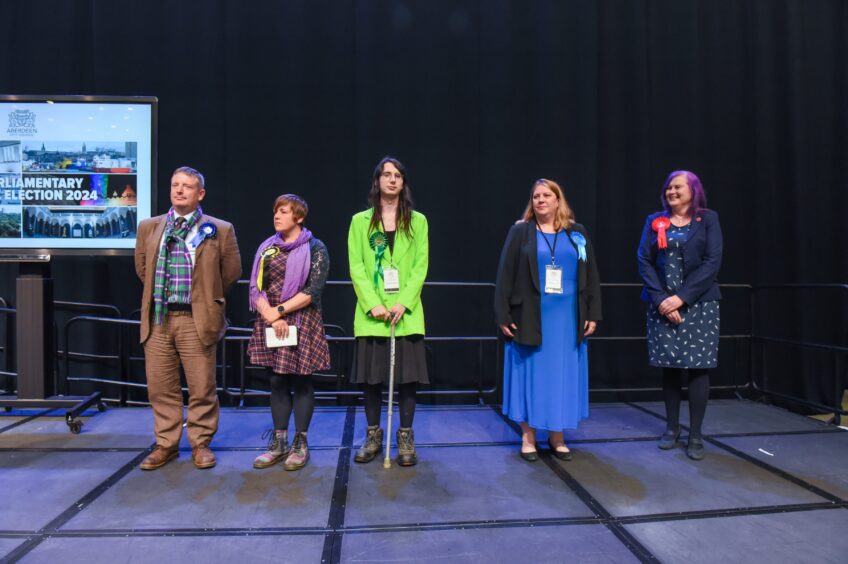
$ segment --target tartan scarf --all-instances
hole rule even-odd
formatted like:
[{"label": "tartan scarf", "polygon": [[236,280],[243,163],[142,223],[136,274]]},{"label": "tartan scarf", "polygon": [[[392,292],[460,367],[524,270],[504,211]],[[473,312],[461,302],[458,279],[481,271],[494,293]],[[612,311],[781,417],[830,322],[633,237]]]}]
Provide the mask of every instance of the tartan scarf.
[{"label": "tartan scarf", "polygon": [[192,264],[189,250],[185,242],[186,237],[193,227],[197,225],[202,214],[202,210],[199,206],[188,220],[181,222],[183,226],[177,227],[173,208],[168,212],[163,236],[163,240],[157,260],[154,278],[154,324],[163,325],[168,302],[177,303],[191,303],[191,288]]}]

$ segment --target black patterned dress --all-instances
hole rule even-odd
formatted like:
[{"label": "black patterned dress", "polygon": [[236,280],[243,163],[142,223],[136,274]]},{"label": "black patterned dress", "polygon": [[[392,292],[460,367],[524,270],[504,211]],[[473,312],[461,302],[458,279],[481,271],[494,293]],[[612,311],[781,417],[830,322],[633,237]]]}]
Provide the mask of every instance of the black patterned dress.
[{"label": "black patterned dress", "polygon": [[[716,368],[717,362],[720,318],[718,300],[714,300],[685,305],[678,310],[683,320],[682,324],[676,325],[659,313],[656,307],[649,304],[647,314],[647,332],[650,366],[667,368]],[[672,226],[667,230],[668,248],[659,251],[667,253],[667,259],[665,265],[665,284],[670,295],[674,295],[683,282],[683,270],[684,266],[682,246],[686,239],[691,224],[682,227]]]},{"label": "black patterned dress", "polygon": [[[265,332],[269,326],[261,316],[257,317],[248,346],[248,353],[251,363],[269,368],[279,374],[295,374],[308,375],[319,370],[326,370],[330,368],[330,357],[320,307],[320,299],[329,269],[329,257],[325,246],[320,240],[313,238],[310,242],[310,270],[306,284],[301,291],[312,297],[312,303],[307,307],[285,315],[284,320],[297,327],[297,346],[267,348]],[[280,303],[280,294],[284,281],[289,252],[280,252],[265,264],[264,285],[270,306],[275,307]]]}]

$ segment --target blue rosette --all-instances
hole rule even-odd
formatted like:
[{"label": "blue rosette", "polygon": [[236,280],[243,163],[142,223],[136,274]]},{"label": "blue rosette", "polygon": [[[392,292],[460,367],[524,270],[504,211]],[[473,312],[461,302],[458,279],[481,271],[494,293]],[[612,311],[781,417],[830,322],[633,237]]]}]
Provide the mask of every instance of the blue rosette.
[{"label": "blue rosette", "polygon": [[213,224],[209,222],[203,224],[199,227],[198,231],[194,238],[189,243],[196,248],[207,238],[215,238],[217,234],[217,227]]},{"label": "blue rosette", "polygon": [[580,233],[575,231],[570,233],[570,238],[571,240],[577,248],[578,253],[578,257],[580,261],[587,262],[586,243],[587,243],[585,237]]}]

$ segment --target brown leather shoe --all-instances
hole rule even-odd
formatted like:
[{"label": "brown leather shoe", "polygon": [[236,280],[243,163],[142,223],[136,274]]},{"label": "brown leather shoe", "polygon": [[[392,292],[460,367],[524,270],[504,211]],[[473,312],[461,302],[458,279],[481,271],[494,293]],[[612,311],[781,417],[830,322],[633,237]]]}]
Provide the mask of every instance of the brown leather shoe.
[{"label": "brown leather shoe", "polygon": [[192,451],[192,459],[196,468],[201,469],[213,468],[216,464],[216,458],[213,452],[207,446],[203,445],[194,448]]},{"label": "brown leather shoe", "polygon": [[143,461],[140,465],[140,470],[155,470],[166,464],[178,456],[178,449],[166,449],[158,445],[154,449]]}]

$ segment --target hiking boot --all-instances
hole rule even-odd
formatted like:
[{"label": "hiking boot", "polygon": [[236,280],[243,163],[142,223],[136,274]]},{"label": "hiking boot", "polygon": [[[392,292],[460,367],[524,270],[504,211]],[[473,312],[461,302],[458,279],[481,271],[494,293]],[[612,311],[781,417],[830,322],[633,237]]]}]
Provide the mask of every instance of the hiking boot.
[{"label": "hiking boot", "polygon": [[258,456],[254,461],[253,468],[261,469],[269,467],[285,458],[289,454],[290,450],[287,440],[287,430],[273,430],[269,429],[262,434],[262,440],[269,440],[266,452]]},{"label": "hiking boot", "polygon": [[295,435],[290,452],[285,460],[284,469],[288,471],[298,470],[305,466],[309,459],[309,453],[306,435],[306,433],[298,432]]},{"label": "hiking boot", "polygon": [[413,466],[417,463],[417,459],[414,444],[414,431],[410,428],[400,428],[396,434],[396,438],[398,450],[397,463],[401,466]]},{"label": "hiking boot", "polygon": [[383,430],[378,426],[368,426],[366,438],[364,442],[354,457],[355,462],[360,463],[366,463],[371,461],[379,455],[383,448]]}]

